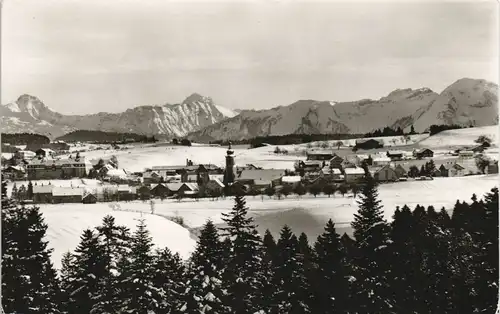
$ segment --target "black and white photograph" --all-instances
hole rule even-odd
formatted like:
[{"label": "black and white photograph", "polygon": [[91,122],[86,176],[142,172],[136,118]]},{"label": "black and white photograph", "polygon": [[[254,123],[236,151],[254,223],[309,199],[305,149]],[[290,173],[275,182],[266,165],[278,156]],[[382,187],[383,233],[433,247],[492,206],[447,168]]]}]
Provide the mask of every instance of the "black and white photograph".
[{"label": "black and white photograph", "polygon": [[491,314],[499,313],[499,114],[500,2],[496,0],[185,0],[1,0],[0,5],[1,275],[1,314]]}]

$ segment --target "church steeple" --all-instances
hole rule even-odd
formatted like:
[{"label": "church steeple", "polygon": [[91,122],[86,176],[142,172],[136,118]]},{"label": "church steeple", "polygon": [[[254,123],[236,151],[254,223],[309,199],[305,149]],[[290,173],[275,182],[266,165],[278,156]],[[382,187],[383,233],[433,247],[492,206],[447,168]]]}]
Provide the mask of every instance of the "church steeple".
[{"label": "church steeple", "polygon": [[235,176],[234,175],[234,158],[233,156],[234,152],[231,148],[231,144],[229,141],[229,144],[227,152],[225,159],[226,159],[226,164],[224,174],[224,182],[223,182],[226,187],[232,184],[234,181]]}]

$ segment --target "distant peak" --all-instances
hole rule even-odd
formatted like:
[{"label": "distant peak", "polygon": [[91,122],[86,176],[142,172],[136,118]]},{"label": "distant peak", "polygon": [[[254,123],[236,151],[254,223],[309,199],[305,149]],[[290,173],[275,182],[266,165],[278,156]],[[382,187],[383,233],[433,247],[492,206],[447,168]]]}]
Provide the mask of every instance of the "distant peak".
[{"label": "distant peak", "polygon": [[197,93],[194,93],[189,96],[183,101],[183,104],[189,104],[199,102],[212,102],[212,99],[209,97],[203,96]]}]

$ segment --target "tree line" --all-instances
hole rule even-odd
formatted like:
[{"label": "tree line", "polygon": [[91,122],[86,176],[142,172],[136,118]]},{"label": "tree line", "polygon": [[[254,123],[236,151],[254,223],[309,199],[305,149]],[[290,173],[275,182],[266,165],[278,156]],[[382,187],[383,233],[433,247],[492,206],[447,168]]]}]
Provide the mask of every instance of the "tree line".
[{"label": "tree line", "polygon": [[112,216],[105,217],[101,225],[84,231],[74,252],[65,254],[60,272],[56,272],[50,260],[51,251],[45,238],[47,227],[38,208],[20,206],[6,196],[4,182],[2,186],[2,304],[6,313],[238,313],[493,313],[496,309],[498,293],[498,189],[494,188],[480,199],[473,195],[470,202],[456,202],[451,218],[447,211],[418,205],[412,211],[407,205],[396,209],[392,222],[385,221],[375,182],[368,174],[357,204],[359,208],[352,223],[353,237],[338,234],[332,220],[328,221],[322,234],[311,244],[304,233],[297,236],[287,225],[283,227],[277,239],[267,230],[262,238],[258,233],[243,196],[236,196],[234,206],[230,212],[223,214],[224,227],[217,228],[210,220],[203,227],[193,254],[186,262],[166,248],[155,249],[144,221],[140,220],[135,232],[116,224]]},{"label": "tree line", "polygon": [[133,142],[141,142],[145,143],[156,142],[157,140],[154,135],[150,136],[133,133],[110,132],[93,130],[76,130],[57,138],[57,140],[60,140],[68,142],[89,142],[99,144],[105,144],[114,143],[123,144]]},{"label": "tree line", "polygon": [[13,145],[18,145],[39,144],[46,144],[50,143],[50,139],[46,136],[38,134],[30,133],[2,133],[1,142],[3,144],[7,143]]}]

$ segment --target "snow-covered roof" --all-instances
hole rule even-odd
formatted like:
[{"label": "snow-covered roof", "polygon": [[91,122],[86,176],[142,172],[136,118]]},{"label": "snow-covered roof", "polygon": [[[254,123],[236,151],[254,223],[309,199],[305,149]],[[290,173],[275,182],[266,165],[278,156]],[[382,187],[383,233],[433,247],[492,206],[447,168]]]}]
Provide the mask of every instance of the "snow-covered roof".
[{"label": "snow-covered roof", "polygon": [[198,184],[196,183],[187,182],[182,184],[185,185],[192,191],[198,191],[199,189]]},{"label": "snow-covered roof", "polygon": [[166,186],[170,191],[174,191],[174,192],[179,190],[179,188],[184,184],[182,183],[167,183]]},{"label": "snow-covered roof", "polygon": [[331,151],[333,150],[307,150],[306,153],[308,155],[334,155],[336,154]]},{"label": "snow-covered roof", "polygon": [[222,183],[224,176],[223,174],[215,174],[213,175],[209,174],[209,179],[212,180],[218,179],[218,181],[219,179]]},{"label": "snow-covered roof", "polygon": [[125,192],[130,192],[130,186],[126,185],[119,185],[117,189],[118,191]]},{"label": "snow-covered roof", "polygon": [[254,181],[261,180],[270,181],[274,180],[279,179],[284,175],[286,171],[283,169],[253,169],[249,170],[243,170],[239,176],[238,176],[237,180],[256,180]]},{"label": "snow-covered roof", "polygon": [[51,193],[54,186],[52,185],[33,185],[33,192],[34,194],[38,194]]},{"label": "snow-covered roof", "polygon": [[221,187],[224,187],[224,185],[222,181],[217,178],[213,178],[215,179],[211,179],[210,181],[214,182]]},{"label": "snow-covered roof", "polygon": [[290,183],[294,183],[299,182],[301,181],[301,177],[299,176],[283,176],[281,180],[282,180],[282,182]]},{"label": "snow-covered roof", "polygon": [[53,197],[54,196],[82,196],[84,192],[85,191],[81,188],[77,188],[59,187],[54,187],[52,190]]},{"label": "snow-covered roof", "polygon": [[351,175],[358,174],[365,174],[364,169],[360,168],[347,168],[344,170],[346,175],[353,174]]},{"label": "snow-covered roof", "polygon": [[389,162],[392,160],[388,157],[384,157],[380,156],[382,157],[377,157],[372,160],[375,162]]},{"label": "snow-covered roof", "polygon": [[390,155],[403,155],[404,153],[403,151],[397,150],[391,150],[387,151],[387,154]]}]

